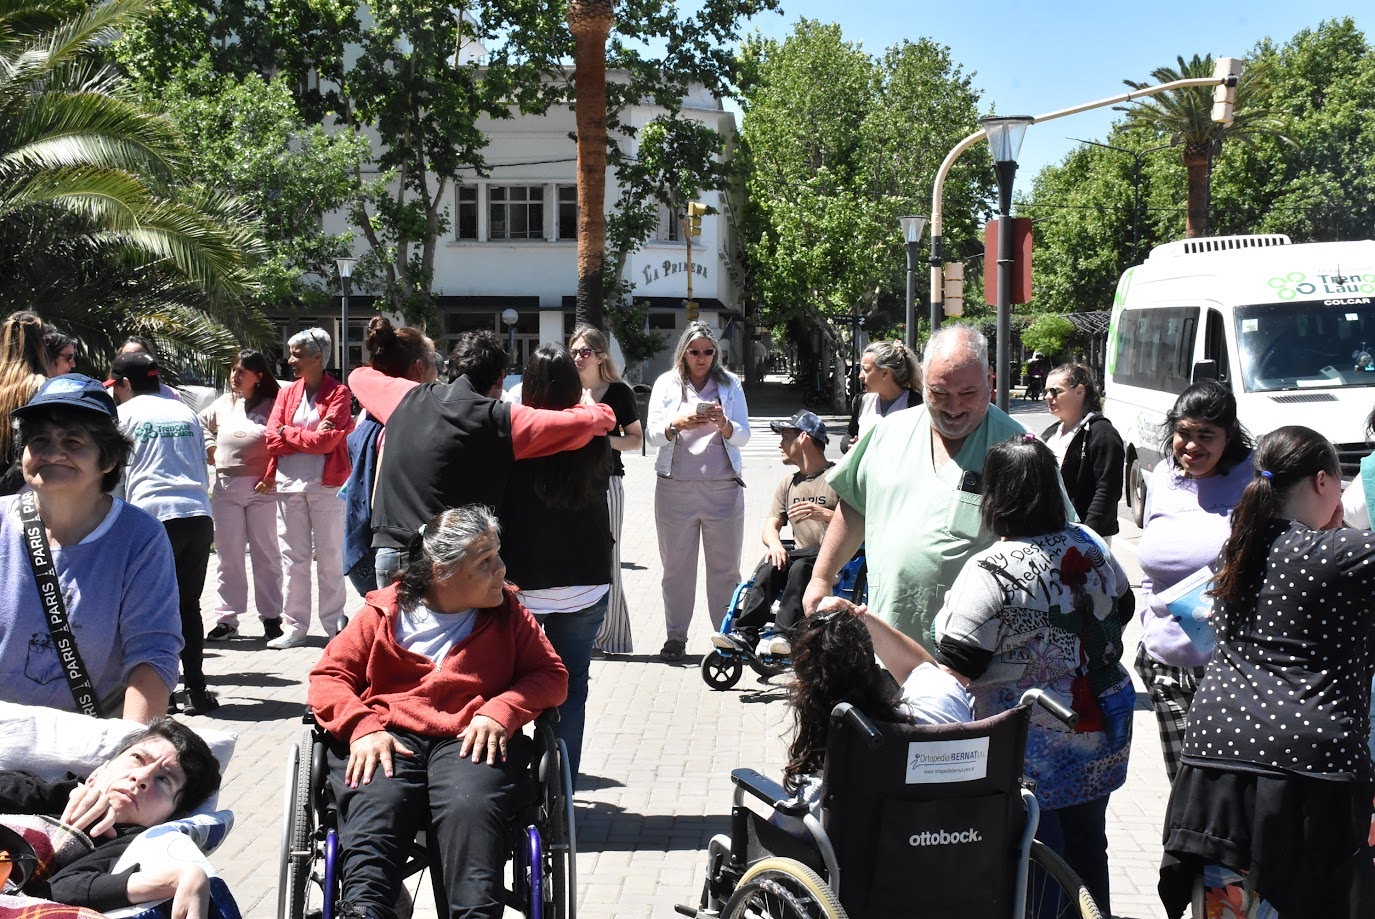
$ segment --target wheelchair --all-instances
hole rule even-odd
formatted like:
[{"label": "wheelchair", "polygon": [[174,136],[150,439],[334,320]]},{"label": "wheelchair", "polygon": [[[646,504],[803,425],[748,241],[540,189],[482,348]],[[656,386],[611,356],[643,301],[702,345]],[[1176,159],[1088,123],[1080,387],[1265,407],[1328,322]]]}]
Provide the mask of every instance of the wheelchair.
[{"label": "wheelchair", "polygon": [[[732,688],[740,681],[745,665],[766,681],[791,669],[791,656],[758,651],[758,640],[743,643],[737,641],[732,635],[743,598],[756,582],[752,573],[733,593],[720,629],[711,636],[713,648],[702,660],[700,667],[703,680],[712,689],[722,691]],[[839,572],[834,594],[861,605],[867,596],[867,568],[862,548]],[[770,623],[759,631],[759,640],[771,640],[779,634],[774,624]],[[784,540],[784,546],[791,549],[791,542]]]},{"label": "wheelchair", "polygon": [[[571,775],[566,747],[552,732],[558,711],[551,709],[534,722],[533,753],[524,779],[517,791],[517,806],[509,825],[511,883],[505,892],[504,903],[529,919],[576,919],[576,839]],[[312,713],[306,713],[301,739],[288,750],[276,919],[333,919],[342,888],[338,811],[328,781],[327,748],[329,737],[316,723]],[[428,865],[423,828],[414,840],[403,873],[403,881],[423,872]],[[445,893],[438,872],[429,872],[438,915],[447,915]],[[409,894],[402,883],[397,915],[410,915]]]},{"label": "wheelchair", "polygon": [[[697,907],[676,906],[678,913],[698,919],[842,919],[847,916],[886,919],[919,915],[926,919],[1012,919],[1068,916],[1101,919],[1101,913],[1085,885],[1059,856],[1034,838],[1039,821],[1039,806],[1022,773],[1032,703],[1039,704],[1070,725],[1077,720],[1075,713],[1041,690],[1027,690],[1018,706],[983,720],[957,725],[874,724],[847,702],[834,708],[820,792],[820,820],[802,799],[753,769],[736,769],[729,835],[719,834],[709,844],[706,878]],[[767,817],[746,806],[749,797],[769,808]]]}]

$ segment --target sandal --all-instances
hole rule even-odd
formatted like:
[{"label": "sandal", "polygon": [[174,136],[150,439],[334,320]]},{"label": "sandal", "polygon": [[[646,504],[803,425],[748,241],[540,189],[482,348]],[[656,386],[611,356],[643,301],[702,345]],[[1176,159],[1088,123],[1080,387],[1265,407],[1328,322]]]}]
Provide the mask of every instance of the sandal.
[{"label": "sandal", "polygon": [[670,639],[666,641],[658,655],[661,660],[668,662],[676,662],[683,660],[685,649],[685,642],[681,640]]}]

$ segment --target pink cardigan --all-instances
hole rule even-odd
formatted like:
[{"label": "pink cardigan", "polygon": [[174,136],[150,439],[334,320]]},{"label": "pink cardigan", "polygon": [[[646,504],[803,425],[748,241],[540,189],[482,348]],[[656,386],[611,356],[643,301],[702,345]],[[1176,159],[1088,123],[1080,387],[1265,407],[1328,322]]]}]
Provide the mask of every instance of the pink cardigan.
[{"label": "pink cardigan", "polygon": [[294,427],[291,423],[304,396],[305,382],[298,379],[278,395],[267,427],[266,440],[269,462],[263,481],[275,482],[279,457],[296,453],[323,454],[325,458],[321,484],[327,487],[344,486],[352,469],[347,450],[346,439],[353,426],[350,391],[327,373],[322,380],[316,399],[321,421],[330,420],[335,425],[332,431],[310,431]]}]

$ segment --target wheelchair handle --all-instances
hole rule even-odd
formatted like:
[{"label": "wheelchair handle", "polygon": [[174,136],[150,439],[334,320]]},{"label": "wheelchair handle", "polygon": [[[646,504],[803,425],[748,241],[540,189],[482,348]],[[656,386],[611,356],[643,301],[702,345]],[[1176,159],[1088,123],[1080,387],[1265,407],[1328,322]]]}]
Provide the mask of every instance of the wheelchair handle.
[{"label": "wheelchair handle", "polygon": [[1048,711],[1059,720],[1072,729],[1077,725],[1080,716],[1075,711],[1065,704],[1054,694],[1048,691],[1037,688],[1033,688],[1025,691],[1020,699],[1020,704],[1025,705],[1037,704]]},{"label": "wheelchair handle", "polygon": [[831,714],[832,725],[837,727],[846,722],[861,735],[870,749],[877,749],[881,746],[883,738],[881,733],[865,715],[851,704],[842,702],[834,707]]}]

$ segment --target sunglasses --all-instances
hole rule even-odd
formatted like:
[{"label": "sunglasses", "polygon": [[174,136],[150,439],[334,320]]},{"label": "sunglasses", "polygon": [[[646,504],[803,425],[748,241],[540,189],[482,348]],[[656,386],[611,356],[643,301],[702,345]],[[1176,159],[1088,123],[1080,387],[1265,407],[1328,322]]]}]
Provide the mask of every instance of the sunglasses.
[{"label": "sunglasses", "polygon": [[572,357],[577,358],[585,359],[595,355],[599,355],[599,352],[591,348],[585,347],[571,350],[570,353]]},{"label": "sunglasses", "polygon": [[1057,387],[1047,387],[1044,391],[1046,396],[1058,398],[1063,393],[1067,391],[1066,389],[1061,389]]},{"label": "sunglasses", "polygon": [[710,357],[714,356],[716,352],[715,349],[688,349],[687,353],[693,357]]}]

